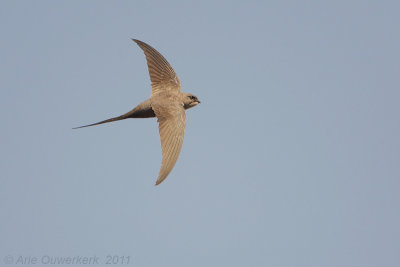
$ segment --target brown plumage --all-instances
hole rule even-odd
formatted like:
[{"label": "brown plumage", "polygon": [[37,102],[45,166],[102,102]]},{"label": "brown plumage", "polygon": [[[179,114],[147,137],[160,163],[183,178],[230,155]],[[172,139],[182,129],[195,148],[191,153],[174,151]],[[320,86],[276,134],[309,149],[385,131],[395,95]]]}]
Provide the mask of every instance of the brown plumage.
[{"label": "brown plumage", "polygon": [[97,125],[129,118],[145,118],[156,117],[159,124],[159,130],[162,152],[162,163],[156,183],[156,185],[160,184],[169,174],[173,168],[179,156],[183,142],[186,123],[186,117],[185,110],[195,106],[200,103],[196,96],[188,93],[182,93],[179,79],[173,69],[165,58],[156,50],[144,42],[135,39],[131,39],[143,50],[146,57],[151,82],[152,90],[150,98],[140,104],[130,111],[120,116],[109,119],[92,124],[74,128],[74,129]]}]

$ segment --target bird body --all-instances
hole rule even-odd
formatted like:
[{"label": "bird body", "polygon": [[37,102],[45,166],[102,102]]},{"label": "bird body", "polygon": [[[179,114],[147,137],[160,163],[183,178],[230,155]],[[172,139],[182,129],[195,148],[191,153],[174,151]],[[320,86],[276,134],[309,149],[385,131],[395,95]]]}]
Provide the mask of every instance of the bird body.
[{"label": "bird body", "polygon": [[185,110],[193,107],[200,103],[196,96],[188,93],[182,93],[179,78],[165,58],[157,51],[147,44],[136,39],[132,39],[144,51],[152,84],[152,90],[150,98],[144,101],[128,112],[122,115],[92,124],[87,125],[74,128],[75,129],[87,127],[130,118],[146,118],[157,117],[162,151],[162,161],[160,171],[155,185],[160,184],[169,174],[172,170],[179,156],[183,141],[186,123],[186,115]]}]

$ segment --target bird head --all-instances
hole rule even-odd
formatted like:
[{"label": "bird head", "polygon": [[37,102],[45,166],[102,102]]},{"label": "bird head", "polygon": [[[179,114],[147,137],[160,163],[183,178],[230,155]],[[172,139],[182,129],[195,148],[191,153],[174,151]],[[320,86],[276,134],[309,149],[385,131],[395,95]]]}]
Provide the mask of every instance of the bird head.
[{"label": "bird head", "polygon": [[199,104],[200,102],[197,97],[191,94],[187,93],[183,93],[183,98],[184,108],[187,109],[191,108]]}]

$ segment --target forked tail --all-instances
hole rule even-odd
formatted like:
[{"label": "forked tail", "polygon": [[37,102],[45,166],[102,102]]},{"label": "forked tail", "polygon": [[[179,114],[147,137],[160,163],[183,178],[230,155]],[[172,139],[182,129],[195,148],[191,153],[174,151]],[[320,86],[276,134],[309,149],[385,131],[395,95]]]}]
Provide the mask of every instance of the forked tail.
[{"label": "forked tail", "polygon": [[141,103],[136,107],[130,111],[122,115],[102,121],[95,123],[83,126],[73,128],[73,129],[77,129],[86,127],[93,126],[106,123],[125,119],[130,118],[148,118],[155,117],[155,114],[151,106],[151,102],[150,99],[147,100]]},{"label": "forked tail", "polygon": [[115,121],[122,120],[128,118],[126,115],[126,114],[116,117],[112,118],[106,120],[91,124],[77,127],[71,129],[77,129],[86,127],[93,126],[106,123]]}]

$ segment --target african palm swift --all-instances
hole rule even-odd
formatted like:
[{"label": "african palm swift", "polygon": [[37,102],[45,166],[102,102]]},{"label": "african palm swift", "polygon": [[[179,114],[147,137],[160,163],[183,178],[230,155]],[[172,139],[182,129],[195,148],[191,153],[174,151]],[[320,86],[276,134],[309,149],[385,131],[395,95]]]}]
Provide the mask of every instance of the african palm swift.
[{"label": "african palm swift", "polygon": [[149,45],[136,39],[132,39],[144,52],[147,62],[152,88],[150,98],[141,103],[130,111],[120,116],[112,118],[92,124],[74,128],[74,129],[97,125],[129,118],[148,118],[157,117],[162,151],[162,162],[158,177],[155,185],[160,184],[169,174],[173,168],[179,156],[183,142],[186,122],[186,117],[185,110],[194,107],[200,103],[197,97],[191,94],[181,92],[180,80],[173,69],[164,57],[157,51]]}]

